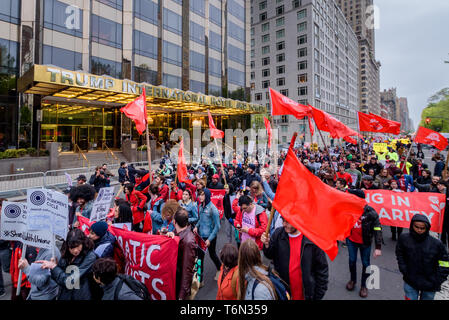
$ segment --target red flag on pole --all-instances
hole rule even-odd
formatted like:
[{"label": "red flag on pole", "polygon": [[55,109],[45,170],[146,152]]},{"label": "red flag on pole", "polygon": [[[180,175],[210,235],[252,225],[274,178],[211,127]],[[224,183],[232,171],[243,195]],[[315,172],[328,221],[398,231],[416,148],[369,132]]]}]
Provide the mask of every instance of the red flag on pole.
[{"label": "red flag on pole", "polygon": [[142,94],[136,99],[120,109],[126,116],[135,122],[137,131],[140,135],[146,130],[147,122],[147,118],[146,99],[145,86],[142,89]]},{"label": "red flag on pole", "polygon": [[416,134],[414,141],[416,143],[421,143],[434,146],[440,150],[444,150],[448,145],[448,140],[438,132],[420,126]]},{"label": "red flag on pole", "polygon": [[290,147],[286,158],[274,200],[272,204],[280,213],[282,217],[324,251],[325,251],[331,260],[334,260],[338,252],[337,241],[346,239],[350,234],[353,227],[363,213],[366,201],[351,194],[345,193],[331,187],[322,182],[319,178],[309,171],[298,159]]},{"label": "red flag on pole", "polygon": [[187,178],[188,174],[186,165],[186,161],[183,154],[183,150],[184,146],[183,144],[183,140],[181,140],[180,144],[180,148],[178,154],[177,174],[178,180],[180,182],[187,182]]},{"label": "red flag on pole", "polygon": [[311,135],[313,136],[314,134],[314,128],[312,122],[312,116],[308,116],[309,127]]},{"label": "red flag on pole", "polygon": [[357,145],[357,141],[354,139],[348,136],[342,138],[345,140],[345,141],[354,145]]},{"label": "red flag on pole", "polygon": [[268,138],[268,146],[269,150],[271,148],[272,132],[272,131],[269,119],[268,120],[265,116],[264,118],[264,121],[267,132]]},{"label": "red flag on pole", "polygon": [[382,123],[371,115],[368,115],[364,113],[360,112],[358,112],[359,127],[360,131],[371,132],[384,132],[389,128],[385,126],[385,122],[383,126]]},{"label": "red flag on pole", "polygon": [[270,88],[271,110],[271,116],[284,115],[293,115],[298,119],[302,119],[306,116],[310,114],[311,110],[309,106],[302,105],[287,97],[281,94],[274,89]]},{"label": "red flag on pole", "polygon": [[[389,133],[396,134],[396,135],[400,134],[400,130],[401,124],[402,123],[387,119],[386,119],[375,114],[371,113],[369,113],[369,116],[378,121],[384,127],[385,127],[384,131],[382,131],[380,132]],[[365,130],[360,130],[363,131]]]},{"label": "red flag on pole", "polygon": [[208,110],[209,128],[210,126],[211,136],[213,138],[223,138],[224,136],[224,132],[216,128],[212,117],[209,110]]},{"label": "red flag on pole", "polygon": [[341,122],[327,113],[311,106],[312,110],[313,117],[318,129],[322,131],[329,132],[333,138],[343,138],[349,136],[361,136],[360,134],[352,129],[345,125]]}]

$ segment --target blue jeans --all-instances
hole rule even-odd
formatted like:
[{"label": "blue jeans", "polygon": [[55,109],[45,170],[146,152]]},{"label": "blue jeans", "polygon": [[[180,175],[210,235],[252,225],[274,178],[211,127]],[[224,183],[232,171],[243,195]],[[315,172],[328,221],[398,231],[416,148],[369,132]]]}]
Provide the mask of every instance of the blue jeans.
[{"label": "blue jeans", "polygon": [[356,268],[357,256],[358,250],[360,250],[360,254],[362,263],[362,269],[361,286],[366,288],[366,281],[369,275],[366,271],[366,269],[370,264],[371,245],[367,246],[362,244],[355,243],[348,239],[345,240],[347,245],[349,256],[349,267],[351,275],[351,280],[356,284],[357,274]]},{"label": "blue jeans", "polygon": [[423,291],[416,290],[405,282],[404,283],[404,290],[406,299],[411,300],[434,300],[435,292]]}]

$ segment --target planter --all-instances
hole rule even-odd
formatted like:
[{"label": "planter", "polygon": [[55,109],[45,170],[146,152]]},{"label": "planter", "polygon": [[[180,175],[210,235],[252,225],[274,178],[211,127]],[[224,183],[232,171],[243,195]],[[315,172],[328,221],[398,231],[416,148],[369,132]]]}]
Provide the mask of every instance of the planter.
[{"label": "planter", "polygon": [[50,158],[48,155],[43,157],[27,157],[4,159],[0,160],[0,175],[15,174],[35,172],[45,172],[50,170]]}]

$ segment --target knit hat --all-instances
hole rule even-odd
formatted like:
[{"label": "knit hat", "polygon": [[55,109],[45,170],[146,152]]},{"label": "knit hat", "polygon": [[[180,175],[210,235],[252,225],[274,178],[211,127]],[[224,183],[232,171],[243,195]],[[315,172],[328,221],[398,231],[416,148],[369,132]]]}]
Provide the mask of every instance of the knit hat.
[{"label": "knit hat", "polygon": [[91,225],[91,227],[90,230],[95,233],[95,234],[101,238],[102,237],[106,234],[108,228],[108,224],[104,221],[99,221]]},{"label": "knit hat", "polygon": [[370,175],[364,175],[362,178],[362,180],[373,181],[374,180],[372,176]]}]

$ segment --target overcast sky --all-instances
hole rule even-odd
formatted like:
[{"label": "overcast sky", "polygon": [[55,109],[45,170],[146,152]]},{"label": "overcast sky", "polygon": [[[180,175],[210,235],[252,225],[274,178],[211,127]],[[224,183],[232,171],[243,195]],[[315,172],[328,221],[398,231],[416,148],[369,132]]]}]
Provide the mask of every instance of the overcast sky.
[{"label": "overcast sky", "polygon": [[428,98],[441,89],[449,86],[449,64],[444,64],[444,60],[449,60],[449,0],[374,0],[374,4],[379,7],[379,28],[376,32],[376,59],[381,61],[380,87],[381,91],[396,86],[398,97],[407,97],[410,115],[416,129],[421,117],[421,112],[427,105]]}]

